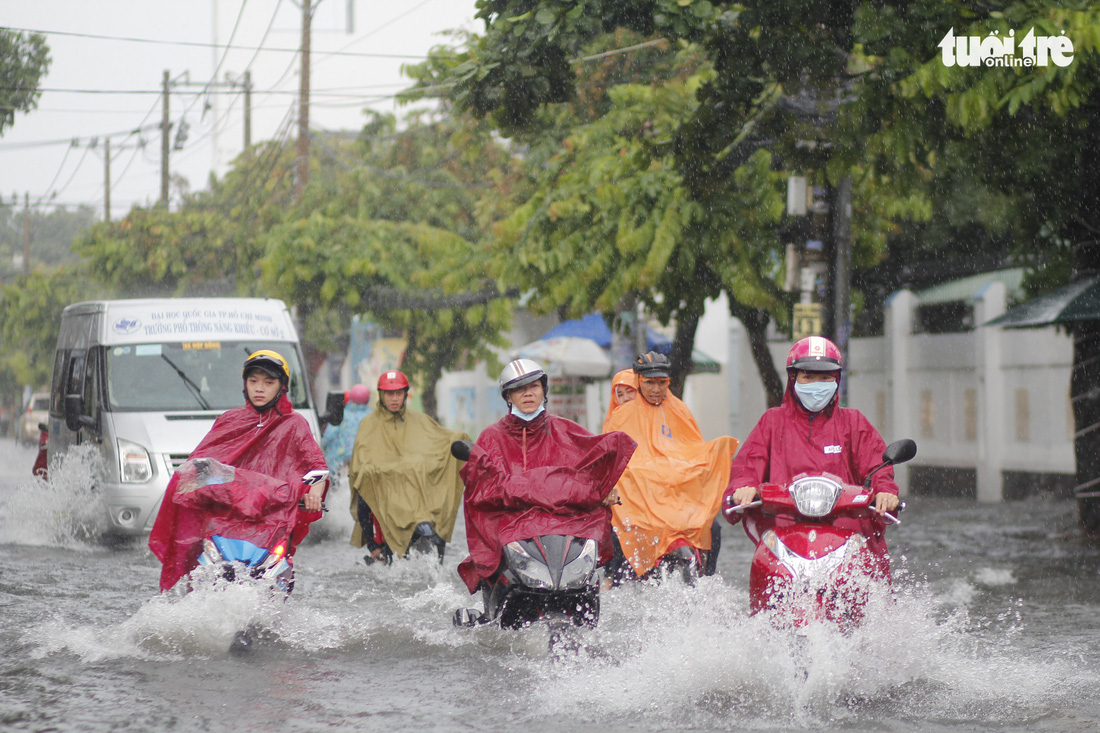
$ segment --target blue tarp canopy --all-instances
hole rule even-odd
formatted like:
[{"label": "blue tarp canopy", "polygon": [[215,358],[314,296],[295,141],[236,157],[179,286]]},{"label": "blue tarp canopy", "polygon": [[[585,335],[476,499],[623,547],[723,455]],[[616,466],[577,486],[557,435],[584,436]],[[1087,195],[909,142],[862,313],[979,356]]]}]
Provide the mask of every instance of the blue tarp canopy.
[{"label": "blue tarp canopy", "polygon": [[[610,349],[612,342],[612,332],[601,314],[589,314],[578,320],[572,320],[566,321],[553,328],[541,336],[540,341],[559,337],[575,337],[586,338],[596,342],[601,348]],[[671,340],[666,337],[647,328],[647,341],[648,349],[667,353],[671,346]]]},{"label": "blue tarp canopy", "polygon": [[[610,349],[612,341],[612,332],[601,314],[589,314],[580,319],[566,321],[551,329],[541,336],[540,340],[545,340],[563,337],[574,337],[590,339],[604,349]],[[647,349],[668,355],[672,344],[671,339],[647,327]],[[720,365],[712,358],[694,348],[692,358],[695,365],[693,372],[719,373]]]}]

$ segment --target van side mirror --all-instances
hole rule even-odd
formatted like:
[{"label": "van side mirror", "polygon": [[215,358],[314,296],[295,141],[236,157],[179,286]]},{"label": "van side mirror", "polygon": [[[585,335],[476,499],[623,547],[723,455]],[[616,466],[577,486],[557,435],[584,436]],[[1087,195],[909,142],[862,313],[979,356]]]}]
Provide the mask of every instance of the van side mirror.
[{"label": "van side mirror", "polygon": [[325,411],[323,415],[319,416],[320,421],[333,425],[338,425],[343,422],[345,403],[344,393],[337,391],[327,393],[326,398]]},{"label": "van side mirror", "polygon": [[71,431],[75,432],[84,427],[96,427],[96,420],[84,414],[84,400],[82,395],[76,394],[65,395],[64,404],[64,410],[66,426]]}]

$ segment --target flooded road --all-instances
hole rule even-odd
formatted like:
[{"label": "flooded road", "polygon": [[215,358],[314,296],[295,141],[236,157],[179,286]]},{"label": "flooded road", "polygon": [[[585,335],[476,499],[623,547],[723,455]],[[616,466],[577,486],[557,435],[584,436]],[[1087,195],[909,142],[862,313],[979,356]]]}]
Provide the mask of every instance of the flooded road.
[{"label": "flooded road", "polygon": [[[112,547],[101,542],[96,499],[84,467],[75,466],[46,486],[29,478],[34,452],[0,440],[0,625],[0,728],[14,731],[247,730],[646,731],[820,730],[959,731],[1095,731],[1100,725],[1100,551],[1075,539],[1075,505],[1051,499],[991,506],[941,499],[911,499],[903,523],[889,534],[896,577],[894,598],[876,598],[865,624],[849,637],[823,627],[800,639],[747,615],[750,544],[739,528],[726,528],[718,575],[691,589],[675,583],[625,586],[603,594],[601,620],[575,656],[550,657],[545,630],[453,629],[450,614],[460,606],[477,606],[454,572],[466,546],[461,523],[442,567],[427,558],[368,568],[348,543],[347,487],[329,499],[332,510],[297,555],[297,588],[288,603],[273,603],[241,589],[158,596],[159,565],[141,541]],[[255,621],[271,633],[247,656],[227,653],[234,632]]]}]

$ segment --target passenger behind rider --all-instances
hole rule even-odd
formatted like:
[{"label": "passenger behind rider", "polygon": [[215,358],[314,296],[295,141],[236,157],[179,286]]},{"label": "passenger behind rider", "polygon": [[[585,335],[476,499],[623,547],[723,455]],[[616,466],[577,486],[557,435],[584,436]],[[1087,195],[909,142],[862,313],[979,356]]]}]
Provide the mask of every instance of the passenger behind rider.
[{"label": "passenger behind rider", "polygon": [[598,544],[601,564],[611,558],[610,507],[618,501],[615,485],[635,449],[635,442],[622,432],[594,435],[573,421],[546,413],[548,378],[544,370],[531,359],[518,359],[505,366],[499,378],[500,392],[509,413],[481,432],[461,473],[465,484],[464,507],[469,554],[457,570],[471,593],[484,590],[486,611],[490,609],[492,588],[501,563],[502,547],[510,541],[548,534],[561,534],[594,539]]},{"label": "passenger behind rider", "polygon": [[349,472],[351,491],[350,511],[355,523],[350,543],[356,547],[367,546],[370,553],[363,558],[369,564],[376,561],[391,562],[394,555],[405,556],[418,523],[430,522],[436,534],[445,542],[450,542],[463,488],[458,472],[462,464],[449,453],[451,442],[469,439],[466,434],[445,429],[428,415],[408,408],[409,379],[397,369],[383,372],[377,383],[378,408],[362,419],[355,437]]},{"label": "passenger behind rider", "polygon": [[[292,531],[287,554],[291,556],[309,531],[309,525],[322,516],[323,500],[328,488],[328,479],[311,485],[303,484],[303,477],[311,471],[328,469],[323,455],[305,418],[295,412],[288,396],[290,373],[286,360],[276,351],[260,350],[251,354],[244,363],[242,373],[246,405],[223,413],[192,453],[189,458],[211,458],[233,467],[261,474],[287,483],[303,503],[304,511],[297,512],[297,523]],[[201,547],[198,541],[190,541],[200,519],[189,510],[180,508],[173,500],[180,478],[178,471],[170,481],[150,535],[149,547],[162,563],[161,590],[168,590],[184,575],[196,566]]]},{"label": "passenger behind rider", "polygon": [[[812,336],[796,342],[789,352],[786,363],[788,379],[781,406],[767,410],[747,438],[734,460],[726,496],[726,502],[743,506],[756,499],[759,485],[766,483],[785,485],[801,474],[829,473],[849,484],[861,484],[869,472],[881,463],[885,444],[880,434],[858,409],[839,407],[838,390],[843,362],[841,353],[834,343],[824,337]],[[872,477],[874,509],[880,514],[895,510],[900,502],[892,467],[885,467]],[[865,535],[870,536],[869,546],[885,556],[886,546],[881,527],[864,527]],[[738,522],[738,515],[733,514],[730,521]]]},{"label": "passenger behind rider", "polygon": [[612,390],[609,405],[604,423],[604,432],[607,432],[606,427],[609,420],[615,409],[631,401],[637,397],[637,390],[635,385],[636,379],[633,369],[624,369],[615,374],[612,381]]},{"label": "passenger behind rider", "polygon": [[728,435],[706,442],[691,412],[683,402],[669,391],[671,364],[667,356],[656,352],[649,352],[638,357],[633,366],[634,384],[640,397],[611,410],[604,424],[604,430],[623,430],[638,443],[638,449],[617,485],[623,503],[612,508],[616,543],[616,558],[607,566],[614,583],[629,577],[645,577],[669,550],[685,544],[701,555],[703,574],[714,574],[721,541],[721,524],[716,520],[723,490],[728,480],[731,460],[739,442]]}]

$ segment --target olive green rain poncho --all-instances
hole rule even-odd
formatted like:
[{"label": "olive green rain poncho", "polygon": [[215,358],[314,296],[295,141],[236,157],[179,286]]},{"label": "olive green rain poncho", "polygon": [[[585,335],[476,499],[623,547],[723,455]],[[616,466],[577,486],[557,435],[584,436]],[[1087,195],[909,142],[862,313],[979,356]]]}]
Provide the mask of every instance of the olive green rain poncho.
[{"label": "olive green rain poncho", "polygon": [[[370,507],[383,532],[386,542],[396,557],[405,555],[417,523],[424,521],[432,522],[439,537],[449,543],[464,490],[459,471],[462,464],[450,454],[451,443],[456,440],[470,440],[466,434],[445,429],[425,414],[405,409],[396,414],[380,406],[361,420],[355,440],[349,474],[352,516],[356,517],[357,499],[359,495]],[[353,546],[361,547],[367,542],[357,522],[350,541]]]}]

